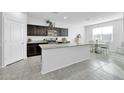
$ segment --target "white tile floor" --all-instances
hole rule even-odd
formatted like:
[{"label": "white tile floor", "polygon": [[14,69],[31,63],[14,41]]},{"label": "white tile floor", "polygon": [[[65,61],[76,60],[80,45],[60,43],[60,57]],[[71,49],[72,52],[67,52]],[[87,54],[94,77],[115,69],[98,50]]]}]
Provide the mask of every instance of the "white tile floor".
[{"label": "white tile floor", "polygon": [[[86,61],[75,64],[65,68],[59,69],[61,70],[54,71],[44,75],[41,75],[41,67],[40,56],[32,57],[29,58],[10,65],[4,68],[0,69],[0,79],[3,80],[119,80],[124,79],[124,60],[120,61],[115,60],[110,56],[111,57],[100,55],[93,55],[95,54],[91,55],[91,59]],[[123,55],[122,57],[124,57]]]}]

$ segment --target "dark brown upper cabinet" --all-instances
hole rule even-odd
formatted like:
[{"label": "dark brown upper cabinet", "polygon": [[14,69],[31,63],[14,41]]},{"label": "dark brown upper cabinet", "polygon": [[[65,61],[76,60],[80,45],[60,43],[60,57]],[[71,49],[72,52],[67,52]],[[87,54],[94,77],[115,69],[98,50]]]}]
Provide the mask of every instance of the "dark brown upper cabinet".
[{"label": "dark brown upper cabinet", "polygon": [[57,30],[57,36],[68,36],[68,29],[64,28],[56,28]]},{"label": "dark brown upper cabinet", "polygon": [[[27,27],[27,35],[30,36],[48,36],[48,31],[49,27],[47,26],[40,26],[28,24]],[[55,30],[57,31],[57,36],[68,36],[68,29],[66,28],[57,28],[56,26]]]},{"label": "dark brown upper cabinet", "polygon": [[62,28],[61,32],[61,36],[68,36],[68,29],[66,29]]},{"label": "dark brown upper cabinet", "polygon": [[27,25],[27,32],[28,36],[47,36],[47,27],[43,26],[39,26],[31,25]]},{"label": "dark brown upper cabinet", "polygon": [[35,36],[47,36],[47,27],[41,26],[36,26],[36,31],[37,35]]},{"label": "dark brown upper cabinet", "polygon": [[36,27],[32,25],[27,25],[27,32],[28,36],[35,36],[36,35],[35,30],[36,32]]}]

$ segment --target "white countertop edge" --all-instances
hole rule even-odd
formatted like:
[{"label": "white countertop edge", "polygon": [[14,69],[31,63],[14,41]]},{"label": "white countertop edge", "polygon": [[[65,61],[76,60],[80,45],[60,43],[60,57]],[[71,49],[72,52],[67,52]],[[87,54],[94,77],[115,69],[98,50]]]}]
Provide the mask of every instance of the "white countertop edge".
[{"label": "white countertop edge", "polygon": [[43,50],[52,49],[61,48],[74,47],[82,46],[91,45],[89,44],[39,44],[39,45]]}]

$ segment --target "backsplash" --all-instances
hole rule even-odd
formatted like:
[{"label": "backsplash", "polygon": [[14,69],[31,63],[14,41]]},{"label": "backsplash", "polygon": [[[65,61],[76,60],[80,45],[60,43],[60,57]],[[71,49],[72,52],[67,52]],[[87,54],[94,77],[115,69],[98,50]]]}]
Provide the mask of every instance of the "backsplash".
[{"label": "backsplash", "polygon": [[66,38],[68,41],[68,37],[59,37],[47,36],[28,36],[27,40],[28,39],[32,39],[30,40],[35,41],[46,39],[48,40],[51,39],[56,39],[56,37],[58,41],[62,41],[62,38]]}]

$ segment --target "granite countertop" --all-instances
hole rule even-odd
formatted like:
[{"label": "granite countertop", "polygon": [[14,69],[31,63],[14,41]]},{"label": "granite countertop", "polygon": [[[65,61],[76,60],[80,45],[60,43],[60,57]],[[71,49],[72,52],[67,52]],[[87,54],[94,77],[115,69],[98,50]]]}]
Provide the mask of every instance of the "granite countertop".
[{"label": "granite countertop", "polygon": [[[29,44],[47,44],[51,42],[45,41],[42,41],[38,40],[40,41],[31,41],[26,43]],[[70,41],[68,41],[64,43],[65,42],[59,41],[55,42],[52,42],[51,43],[56,44],[61,43],[62,45],[62,43],[66,44],[66,43],[70,43]]]},{"label": "granite countertop", "polygon": [[31,42],[27,42],[27,44],[32,44],[37,43],[35,44],[40,43],[38,44],[43,43],[49,43],[46,41],[29,41]]},{"label": "granite countertop", "polygon": [[72,47],[83,46],[88,45],[90,44],[39,44],[39,46],[43,49],[52,49],[59,48]]}]

